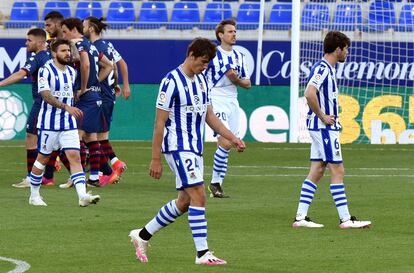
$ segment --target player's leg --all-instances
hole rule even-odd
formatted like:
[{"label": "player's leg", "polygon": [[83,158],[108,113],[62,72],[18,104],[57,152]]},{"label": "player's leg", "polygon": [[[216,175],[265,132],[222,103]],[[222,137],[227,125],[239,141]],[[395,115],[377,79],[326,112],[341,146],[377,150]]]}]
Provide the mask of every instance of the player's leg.
[{"label": "player's leg", "polygon": [[329,141],[324,142],[326,154],[326,159],[331,174],[331,178],[330,191],[339,215],[340,221],[340,228],[360,228],[367,227],[372,223],[369,221],[358,221],[355,217],[350,215],[347,198],[345,190],[344,181],[345,170],[342,161],[342,156],[341,147],[339,139],[339,132],[335,131],[328,131],[323,131],[324,139],[329,139]]},{"label": "player's leg", "polygon": [[79,206],[85,207],[91,204],[96,204],[100,199],[100,195],[91,195],[90,193],[86,193],[86,182],[85,175],[81,163],[80,152],[79,154],[80,147],[80,143],[78,138],[78,134],[77,130],[70,130],[66,131],[60,132],[60,136],[59,141],[61,149],[64,151],[70,165],[71,174],[70,178],[74,185],[78,195],[79,201]]},{"label": "player's leg", "polygon": [[310,157],[311,163],[310,169],[308,174],[306,178],[302,183],[299,201],[296,216],[292,226],[296,228],[301,227],[320,228],[324,226],[322,224],[314,223],[308,216],[308,211],[314,197],[318,184],[323,176],[326,169],[325,157],[324,157],[322,140],[321,135],[318,131],[309,131],[312,138],[311,151]]},{"label": "player's leg", "polygon": [[107,156],[104,144],[106,142],[108,142],[108,137],[109,133],[107,130],[106,132],[102,132],[97,134],[99,145],[100,143],[100,171],[101,171],[103,175],[99,177],[100,182],[100,186],[104,186],[108,184],[113,184],[118,182],[119,180],[119,176],[117,172],[116,172],[109,166],[108,161],[108,156]]},{"label": "player's leg", "polygon": [[100,147],[99,143],[97,139],[97,133],[85,133],[83,138],[89,151],[89,160],[90,168],[89,172],[90,172],[89,178],[87,182],[88,185],[94,187],[99,187],[99,180],[100,158]]},{"label": "player's leg", "polygon": [[53,186],[55,183],[54,178],[54,174],[56,166],[55,165],[57,160],[58,154],[59,156],[60,151],[53,151],[51,155],[50,156],[48,163],[46,166],[43,177],[42,178],[42,185],[47,186]]},{"label": "player's leg", "polygon": [[[229,153],[232,146],[230,142],[221,136],[217,135],[218,140],[217,144],[217,148],[214,154],[213,165],[213,170],[212,175],[211,182],[209,186],[209,190],[211,193],[211,197],[221,198],[230,197],[224,193],[222,189],[222,184],[225,176],[227,172]],[[216,115],[226,127],[231,130],[230,126],[229,121],[231,114],[230,106],[228,102],[217,99],[213,99],[214,111]]]}]

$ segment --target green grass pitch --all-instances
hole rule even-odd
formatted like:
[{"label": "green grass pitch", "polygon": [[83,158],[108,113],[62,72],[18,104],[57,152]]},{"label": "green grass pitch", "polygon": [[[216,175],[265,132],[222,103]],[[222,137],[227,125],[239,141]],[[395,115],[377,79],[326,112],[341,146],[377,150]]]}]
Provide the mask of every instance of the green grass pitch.
[{"label": "green grass pitch", "polygon": [[[231,198],[227,199],[208,199],[207,206],[208,234],[209,247],[220,257],[228,260],[228,265],[220,267],[194,266],[195,251],[186,215],[180,218],[172,225],[159,232],[151,241],[148,264],[141,264],[135,257],[133,248],[128,236],[130,230],[142,226],[155,215],[160,207],[176,196],[174,177],[164,162],[164,176],[158,181],[151,179],[147,173],[151,153],[150,142],[114,142],[113,146],[119,157],[127,162],[128,168],[119,184],[93,190],[103,197],[98,205],[85,208],[78,207],[76,194],[73,189],[63,190],[56,187],[42,187],[41,192],[49,207],[33,207],[28,205],[29,189],[12,189],[11,184],[20,181],[24,175],[25,165],[25,151],[23,142],[0,142],[0,143],[0,273],[12,271],[15,265],[1,260],[6,257],[25,261],[31,265],[29,273],[81,273],[178,272],[272,272],[387,273],[414,272],[413,192],[414,184],[414,146],[404,145],[342,145],[346,173],[345,181],[350,212],[363,220],[370,220],[374,223],[370,229],[358,230],[339,230],[337,212],[329,192],[329,173],[321,183],[309,212],[310,217],[326,226],[322,230],[293,229],[291,225],[296,211],[301,183],[307,174],[309,163],[309,144],[269,144],[247,143],[247,150],[243,154],[232,153],[224,188]],[[210,180],[214,143],[208,143],[205,150],[205,182]],[[55,176],[59,184],[67,179],[67,173],[63,170]]]}]

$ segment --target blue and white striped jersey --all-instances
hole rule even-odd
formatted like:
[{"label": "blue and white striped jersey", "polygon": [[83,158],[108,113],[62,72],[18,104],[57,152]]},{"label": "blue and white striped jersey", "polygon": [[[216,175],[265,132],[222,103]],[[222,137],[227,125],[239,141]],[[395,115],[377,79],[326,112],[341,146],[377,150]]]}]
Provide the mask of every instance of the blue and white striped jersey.
[{"label": "blue and white striped jersey", "polygon": [[216,57],[209,63],[208,67],[204,72],[208,80],[208,82],[211,87],[211,96],[223,96],[233,98],[237,98],[237,86],[233,84],[230,80],[225,74],[229,69],[235,69],[240,79],[249,79],[250,75],[247,69],[247,63],[243,54],[233,49],[232,51],[226,51],[219,46],[217,48]]},{"label": "blue and white striped jersey", "polygon": [[[66,66],[65,72],[55,66],[54,62],[49,62],[40,69],[38,73],[38,92],[46,91],[50,91],[55,98],[72,107],[74,103],[74,94],[73,89],[76,78],[76,70],[70,66]],[[77,125],[75,118],[65,111],[61,109],[56,108],[44,101],[42,101],[41,107],[38,118],[37,128],[44,130],[57,131],[62,131],[76,129]]]},{"label": "blue and white striped jersey", "polygon": [[314,130],[325,129],[339,131],[341,127],[338,117],[338,104],[339,92],[336,81],[336,70],[324,59],[322,59],[313,66],[310,73],[308,81],[308,85],[312,85],[318,90],[317,95],[319,105],[323,113],[327,115],[335,115],[335,123],[332,125],[325,125],[310,108],[309,110],[307,120],[307,128],[310,130]]},{"label": "blue and white striped jersey", "polygon": [[161,83],[157,100],[156,107],[169,112],[169,117],[165,125],[164,133],[164,137],[162,145],[162,153],[169,153],[175,151],[190,151],[202,156],[203,148],[203,137],[207,108],[210,103],[208,86],[206,78],[202,73],[196,75],[191,80],[179,67],[166,75]]}]

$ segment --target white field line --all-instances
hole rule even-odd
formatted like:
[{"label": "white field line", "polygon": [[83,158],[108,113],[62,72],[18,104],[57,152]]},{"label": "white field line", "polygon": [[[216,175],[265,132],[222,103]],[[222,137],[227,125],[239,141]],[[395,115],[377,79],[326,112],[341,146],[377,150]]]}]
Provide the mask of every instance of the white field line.
[{"label": "white field line", "polygon": [[8,273],[21,273],[26,271],[30,269],[31,266],[27,262],[10,258],[0,256],[0,260],[10,262],[16,264],[16,268],[12,270],[7,272]]}]

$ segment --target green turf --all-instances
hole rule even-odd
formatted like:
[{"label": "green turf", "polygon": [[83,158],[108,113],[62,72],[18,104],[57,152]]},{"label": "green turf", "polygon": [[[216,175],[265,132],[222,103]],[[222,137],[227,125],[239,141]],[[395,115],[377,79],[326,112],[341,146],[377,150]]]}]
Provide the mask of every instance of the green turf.
[{"label": "green turf", "polygon": [[[227,266],[210,268],[194,265],[195,252],[186,216],[179,218],[176,223],[160,232],[152,238],[149,253],[150,264],[141,264],[135,259],[133,247],[127,236],[130,230],[141,226],[151,219],[162,205],[176,197],[174,178],[164,163],[164,176],[158,182],[148,177],[148,165],[151,155],[150,142],[115,142],[114,147],[118,155],[128,163],[128,169],[119,185],[93,190],[102,196],[102,200],[98,205],[85,208],[78,208],[75,191],[50,187],[40,189],[49,207],[33,207],[28,205],[28,189],[14,189],[10,185],[23,177],[25,166],[25,150],[22,142],[0,142],[0,257],[6,257],[27,261],[31,266],[30,273],[68,273],[189,272],[313,272],[317,273],[328,272],[391,273],[414,272],[413,194],[414,178],[414,146],[394,145],[381,146],[367,145],[344,145],[342,149],[345,160],[347,193],[351,214],[373,222],[371,229],[359,230],[339,230],[337,213],[329,192],[328,178],[324,178],[308,214],[326,227],[318,230],[301,229],[295,230],[290,227],[296,211],[301,182],[307,174],[309,149],[307,145],[249,143],[245,154],[231,154],[229,170],[224,186],[226,192],[232,196],[228,199],[208,199],[207,210],[209,245],[216,255],[229,261]],[[214,144],[207,144],[205,154],[205,180],[209,181]],[[11,264],[0,261],[0,273],[7,272],[13,268]],[[59,182],[65,181],[67,176],[62,172],[56,175]]]}]

